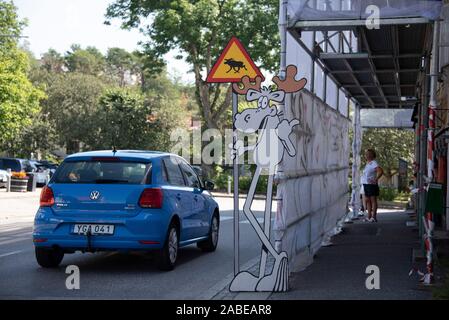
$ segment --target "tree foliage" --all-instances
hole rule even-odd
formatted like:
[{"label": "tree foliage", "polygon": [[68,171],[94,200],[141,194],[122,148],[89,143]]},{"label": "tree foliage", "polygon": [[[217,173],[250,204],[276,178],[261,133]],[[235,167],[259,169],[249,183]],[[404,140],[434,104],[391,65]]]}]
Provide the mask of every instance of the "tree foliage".
[{"label": "tree foliage", "polygon": [[89,74],[75,73],[65,73],[57,76],[47,89],[48,98],[43,105],[43,113],[49,115],[49,119],[54,126],[59,137],[59,145],[67,147],[68,153],[78,152],[80,149],[80,142],[89,143],[92,135],[92,131],[96,123],[95,117],[98,104],[105,87],[101,80]]},{"label": "tree foliage", "polygon": [[[141,27],[149,38],[145,46],[147,55],[155,61],[173,49],[178,49],[181,53],[180,58],[184,58],[190,64],[195,75],[196,97],[201,110],[204,121],[209,128],[222,128],[223,121],[226,116],[226,111],[230,106],[232,92],[229,85],[205,83],[205,75],[209,73],[215,60],[233,34],[238,37],[248,49],[253,59],[263,68],[272,72],[278,68],[278,45],[279,41],[277,21],[278,5],[278,0],[137,0],[117,0],[108,7],[107,14],[108,19],[117,18],[122,19],[124,28],[132,28]],[[150,24],[145,23],[149,20]]]},{"label": "tree foliage", "polygon": [[362,155],[368,149],[374,149],[377,154],[377,160],[379,164],[384,170],[385,176],[389,179],[398,172],[399,160],[401,158],[411,163],[412,163],[414,156],[414,131],[398,129],[368,129],[363,132],[362,151]]},{"label": "tree foliage", "polygon": [[121,48],[110,48],[107,53],[106,57],[107,71],[108,76],[121,87],[125,87],[126,83],[126,76],[131,76],[136,70],[138,68],[137,59],[134,55]]},{"label": "tree foliage", "polygon": [[126,149],[147,149],[169,151],[171,145],[170,134],[173,129],[187,126],[186,115],[187,109],[192,107],[189,96],[194,96],[191,89],[169,78],[160,60],[154,60],[147,54],[140,52],[128,52],[120,48],[110,48],[105,55],[94,47],[84,47],[74,44],[64,55],[50,48],[38,61],[27,48],[20,49],[17,43],[24,24],[17,17],[16,9],[12,3],[0,0],[0,152],[5,152],[12,156],[18,156],[26,158],[32,156],[50,157],[52,152],[65,148],[68,155],[75,152],[116,147]]},{"label": "tree foliage", "polygon": [[21,133],[21,129],[30,124],[33,117],[38,113],[40,108],[39,101],[45,97],[44,93],[35,87],[28,79],[27,74],[29,67],[29,60],[27,54],[18,48],[17,42],[24,23],[19,20],[16,13],[16,9],[12,3],[4,1],[0,1],[0,149],[7,149],[12,147]]},{"label": "tree foliage", "polygon": [[[96,59],[105,61],[104,68],[93,74],[90,67],[70,68],[67,63],[70,52],[63,56],[51,49],[44,54],[40,64],[32,70],[29,76],[34,83],[45,88],[49,98],[42,103],[42,110],[33,124],[25,128],[20,145],[10,150],[15,154],[28,154],[37,148],[44,154],[49,150],[65,147],[68,154],[84,150],[119,148],[128,149],[148,149],[169,151],[171,146],[170,133],[174,128],[186,126],[185,119],[188,106],[184,92],[190,92],[188,88],[170,80],[165,70],[157,75],[149,75],[144,62],[140,61],[141,55],[116,48],[111,48],[106,55]],[[48,144],[39,138],[31,139],[33,131],[37,135],[48,135]],[[72,46],[72,52],[87,51],[78,46]],[[140,83],[140,79],[145,79],[145,84]],[[95,52],[93,47],[88,51]]]},{"label": "tree foliage", "polygon": [[151,150],[170,151],[170,132],[175,128],[182,125],[182,112],[175,103],[176,97],[170,97],[162,94],[158,96],[152,95],[143,95],[139,92],[135,90],[125,89],[113,89],[108,91],[101,97],[96,117],[97,127],[97,136],[101,138],[91,142],[92,149],[109,149],[114,146],[118,149],[144,149]]},{"label": "tree foliage", "polygon": [[85,74],[89,75],[98,76],[103,74],[105,65],[105,59],[101,52],[97,49],[93,47],[87,47],[86,49],[82,49],[80,45],[72,45],[71,50],[67,52],[65,58],[66,62],[66,66],[70,72],[76,72]]}]

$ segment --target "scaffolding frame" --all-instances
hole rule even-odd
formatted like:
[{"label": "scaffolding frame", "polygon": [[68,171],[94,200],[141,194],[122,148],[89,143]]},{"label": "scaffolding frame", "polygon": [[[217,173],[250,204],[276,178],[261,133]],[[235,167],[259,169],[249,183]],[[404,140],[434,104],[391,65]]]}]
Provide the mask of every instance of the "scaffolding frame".
[{"label": "scaffolding frame", "polygon": [[[355,155],[353,163],[353,175],[360,170],[360,159],[362,132],[360,120],[360,108],[367,108],[418,109],[417,130],[417,144],[415,152],[419,165],[417,180],[419,190],[423,190],[427,182],[427,138],[429,119],[428,107],[430,103],[430,98],[436,94],[430,90],[436,90],[431,83],[436,74],[430,74],[430,67],[432,63],[432,52],[440,47],[432,42],[439,40],[434,33],[436,22],[424,17],[415,17],[379,19],[380,27],[388,30],[392,46],[392,52],[384,53],[374,52],[370,42],[365,19],[302,21],[289,21],[287,31],[301,48],[311,57],[311,93],[316,94],[316,65],[324,72],[323,85],[323,101],[327,101],[326,92],[328,78],[332,80],[337,87],[338,94],[343,91],[348,101],[347,108],[348,117],[351,101],[354,108],[353,128],[354,132],[353,154]],[[401,50],[399,28],[403,32],[404,28],[410,28],[410,32],[420,29],[424,35],[422,39],[422,52],[409,52]],[[354,217],[360,207],[360,181],[353,180],[353,193],[351,197]],[[417,203],[417,208],[419,215],[420,236],[424,233],[421,219],[424,215],[425,199],[425,193],[420,191]],[[302,32],[313,32],[312,49],[301,39]],[[417,67],[403,67],[400,62],[407,59],[421,60]],[[379,68],[375,63],[380,60],[388,60],[391,64],[390,68]],[[360,75],[371,75],[374,80],[368,83],[361,81]],[[392,83],[386,83],[380,79],[389,74],[394,74]],[[366,68],[353,68],[360,61],[367,61]],[[345,67],[340,69],[333,68],[332,61],[337,61]],[[411,74],[412,82],[402,82],[401,78]],[[342,76],[352,78],[351,82],[341,82]],[[337,96],[337,110],[341,111],[340,100]],[[356,51],[353,47],[355,39],[359,39]],[[317,41],[317,34],[322,34],[323,40]],[[373,94],[373,89],[377,89],[377,94]],[[354,93],[359,90],[358,94]]]}]

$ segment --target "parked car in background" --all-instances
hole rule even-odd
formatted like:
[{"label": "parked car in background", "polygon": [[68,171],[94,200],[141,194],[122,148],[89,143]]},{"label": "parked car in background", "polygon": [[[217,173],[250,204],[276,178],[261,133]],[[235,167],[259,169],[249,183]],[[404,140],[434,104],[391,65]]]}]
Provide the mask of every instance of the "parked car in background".
[{"label": "parked car in background", "polygon": [[4,170],[11,169],[12,172],[18,172],[33,173],[35,177],[37,186],[42,186],[46,185],[49,181],[49,171],[44,167],[40,165],[38,161],[15,158],[0,158],[0,169]]},{"label": "parked car in background", "polygon": [[31,168],[32,166],[32,170],[31,172],[35,174],[36,182],[37,186],[43,186],[47,184],[49,182],[50,178],[50,170],[45,166],[41,164],[41,162],[34,160],[30,160]]},{"label": "parked car in background", "polygon": [[45,160],[40,160],[39,163],[39,165],[46,169],[48,169],[50,174],[50,178],[52,177],[58,167],[58,165],[52,162]]},{"label": "parked car in background", "polygon": [[33,171],[33,167],[31,165],[29,160],[14,158],[0,158],[0,169],[4,170],[11,169],[12,172],[22,172],[20,171],[27,172],[31,172]]},{"label": "parked car in background", "polygon": [[59,167],[47,186],[42,190],[39,209],[35,218],[33,237],[36,259],[39,265],[46,268],[57,267],[65,255],[78,251],[85,252],[116,251],[156,251],[158,255],[158,267],[163,270],[171,270],[175,267],[179,247],[195,244],[205,252],[215,251],[218,241],[220,219],[218,205],[209,191],[215,187],[211,181],[203,182],[192,167],[181,157],[165,153],[145,151],[98,151],[77,154],[67,157]]},{"label": "parked car in background", "polygon": [[5,188],[7,184],[8,175],[9,175],[7,171],[5,170],[0,169],[0,188]]}]

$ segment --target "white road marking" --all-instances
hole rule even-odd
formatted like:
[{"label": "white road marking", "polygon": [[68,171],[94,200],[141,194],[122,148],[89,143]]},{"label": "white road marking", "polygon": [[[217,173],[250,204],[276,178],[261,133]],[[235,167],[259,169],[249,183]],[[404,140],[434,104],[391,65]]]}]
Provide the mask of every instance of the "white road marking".
[{"label": "white road marking", "polygon": [[31,226],[25,226],[23,227],[18,227],[2,228],[0,226],[0,233],[3,233],[15,231],[26,229],[31,229],[29,228],[33,229],[32,228]]},{"label": "white road marking", "polygon": [[29,240],[30,242],[32,241],[31,237],[23,237],[21,238],[17,238],[9,240],[4,241],[0,241],[0,246],[3,245],[19,242]]},{"label": "white road marking", "polygon": [[18,233],[10,234],[6,235],[2,235],[0,232],[0,241],[2,240],[15,238],[20,237],[30,236],[34,233],[32,232],[22,232]]},{"label": "white road marking", "polygon": [[13,255],[18,254],[24,251],[20,250],[19,251],[15,251],[4,254],[0,254],[0,258],[1,258]]}]

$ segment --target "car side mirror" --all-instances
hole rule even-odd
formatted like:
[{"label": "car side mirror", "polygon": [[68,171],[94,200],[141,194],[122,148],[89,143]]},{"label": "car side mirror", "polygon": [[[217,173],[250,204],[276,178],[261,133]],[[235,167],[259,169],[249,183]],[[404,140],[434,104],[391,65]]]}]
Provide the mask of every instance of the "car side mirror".
[{"label": "car side mirror", "polygon": [[204,182],[205,190],[209,191],[213,191],[215,188],[215,184],[211,181],[207,180]]}]

